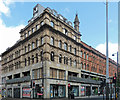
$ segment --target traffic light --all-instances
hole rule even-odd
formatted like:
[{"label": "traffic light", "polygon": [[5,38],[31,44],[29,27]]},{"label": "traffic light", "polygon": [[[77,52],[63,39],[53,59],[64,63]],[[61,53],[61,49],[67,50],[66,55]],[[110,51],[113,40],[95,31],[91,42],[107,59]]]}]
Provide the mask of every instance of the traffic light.
[{"label": "traffic light", "polygon": [[116,83],[116,77],[114,75],[113,79],[113,83]]}]

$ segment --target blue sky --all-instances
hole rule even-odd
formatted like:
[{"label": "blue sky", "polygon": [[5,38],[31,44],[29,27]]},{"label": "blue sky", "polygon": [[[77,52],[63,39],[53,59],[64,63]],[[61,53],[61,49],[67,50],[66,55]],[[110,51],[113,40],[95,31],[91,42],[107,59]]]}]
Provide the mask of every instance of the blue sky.
[{"label": "blue sky", "polygon": [[[80,31],[82,35],[81,40],[88,44],[89,45],[97,49],[103,53],[105,53],[105,42],[106,36],[105,38],[106,31],[105,29],[106,25],[105,21],[106,21],[105,17],[106,17],[105,6],[104,2],[71,2],[73,3],[69,2],[48,2],[50,3],[44,2],[17,2],[6,4],[3,2],[8,9],[8,12],[4,12],[0,11],[0,20],[2,21],[2,25],[7,28],[16,28],[18,29],[27,25],[28,24],[28,20],[32,18],[33,11],[33,7],[38,3],[45,7],[51,7],[49,8],[54,9],[60,14],[61,14],[70,21],[73,22],[77,11],[80,22]],[[110,57],[112,52],[113,53],[117,52],[117,47],[116,47],[118,40],[118,3],[116,2],[113,2],[109,3],[109,32],[110,52]],[[4,49],[0,51],[0,53],[4,51],[7,47],[13,45],[17,40],[19,37],[19,33],[15,33],[16,34],[18,35],[16,39],[16,35],[12,37],[12,32],[9,32],[5,34],[11,34],[11,38],[15,38],[10,40],[14,42],[11,42],[5,40],[3,41],[7,42],[5,46],[4,44]],[[0,33],[0,37],[3,38],[4,38],[4,34],[3,36],[4,30],[3,33]],[[0,46],[3,47],[3,45],[1,42]],[[19,30],[17,30],[17,32],[21,31]],[[111,47],[114,46],[115,48]],[[10,43],[12,44],[9,44]],[[112,50],[113,49],[115,50]]]}]

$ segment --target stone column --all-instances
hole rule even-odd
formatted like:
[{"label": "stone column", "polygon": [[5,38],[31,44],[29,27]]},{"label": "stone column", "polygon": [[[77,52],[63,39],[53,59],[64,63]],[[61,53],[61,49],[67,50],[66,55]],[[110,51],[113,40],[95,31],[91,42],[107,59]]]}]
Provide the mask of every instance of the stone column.
[{"label": "stone column", "polygon": [[92,92],[92,85],[90,85],[90,89],[91,93],[90,95],[94,94]]},{"label": "stone column", "polygon": [[81,96],[81,83],[79,86],[79,96]]},{"label": "stone column", "polygon": [[20,86],[20,98],[22,98],[22,86]]}]

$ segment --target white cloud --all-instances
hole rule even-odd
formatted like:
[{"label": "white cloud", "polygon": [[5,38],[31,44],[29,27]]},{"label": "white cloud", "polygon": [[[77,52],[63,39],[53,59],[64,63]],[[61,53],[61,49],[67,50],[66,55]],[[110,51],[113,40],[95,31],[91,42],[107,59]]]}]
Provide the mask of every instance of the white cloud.
[{"label": "white cloud", "polygon": [[[108,45],[108,47],[109,57],[114,60],[117,61],[117,55],[113,56],[112,55],[112,54],[117,53],[118,49],[118,44],[117,43],[113,43],[109,42]],[[97,50],[106,55],[106,43],[102,44],[100,44],[97,46],[96,47]]]},{"label": "white cloud", "polygon": [[7,16],[11,15],[10,14],[10,10],[9,5],[14,2],[11,0],[0,0],[0,54],[4,52],[6,49],[6,48],[10,47],[16,43],[16,41],[20,39],[20,35],[19,34],[20,29],[21,29],[25,26],[23,25],[22,24],[17,26],[13,26],[7,27],[4,23],[4,22],[1,17],[1,14],[3,14]]},{"label": "white cloud", "polygon": [[21,29],[25,26],[24,25],[20,25],[16,26],[6,27],[6,26],[3,22],[1,18],[0,20],[0,44],[1,50],[0,48],[0,53],[4,52],[6,49],[6,48],[10,47],[16,43],[16,41],[20,39],[20,37],[19,33],[20,29]]},{"label": "white cloud", "polygon": [[10,11],[9,6],[12,2],[13,4],[12,0],[0,0],[0,16],[2,12],[4,14],[7,16],[11,15],[10,14]]}]

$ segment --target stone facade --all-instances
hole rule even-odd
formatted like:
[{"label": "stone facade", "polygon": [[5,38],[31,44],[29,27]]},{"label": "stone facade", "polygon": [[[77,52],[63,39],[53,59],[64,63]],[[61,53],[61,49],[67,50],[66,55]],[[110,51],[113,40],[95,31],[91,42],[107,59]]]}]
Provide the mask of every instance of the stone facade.
[{"label": "stone facade", "polygon": [[[66,19],[59,14],[54,14],[53,11],[56,12],[55,10],[51,10],[50,8],[46,8],[41,14],[32,21],[30,21],[28,25],[23,29],[21,29],[20,34],[20,40],[14,45],[3,53],[2,54],[2,82],[4,83],[3,87],[3,91],[5,95],[5,97],[24,98],[22,97],[35,98],[49,98],[68,97],[70,93],[74,90],[75,96],[88,95],[94,95],[93,90],[98,92],[99,88],[100,82],[105,79],[105,73],[106,75],[105,68],[105,55],[104,55],[90,46],[81,41],[81,34],[78,29],[79,29],[79,25],[78,14],[76,16],[74,24],[78,24],[73,28],[71,25],[71,23],[66,21]],[[113,60],[109,59],[109,63],[110,68],[109,70],[110,76],[113,76],[116,71],[116,64]],[[85,89],[83,94],[81,88]],[[87,94],[87,91],[91,91],[90,94]],[[27,95],[23,93],[27,91]],[[16,96],[16,90],[17,92],[17,97]]]}]

